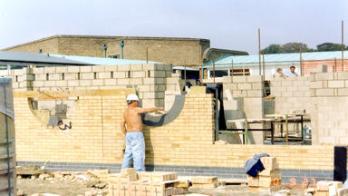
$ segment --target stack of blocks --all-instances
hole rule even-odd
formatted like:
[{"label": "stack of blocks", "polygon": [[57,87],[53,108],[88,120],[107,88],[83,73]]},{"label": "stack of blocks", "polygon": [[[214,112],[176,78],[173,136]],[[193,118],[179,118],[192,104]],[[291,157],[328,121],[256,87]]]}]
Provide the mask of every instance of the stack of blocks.
[{"label": "stack of blocks", "polygon": [[344,196],[348,195],[347,189],[342,188],[343,186],[342,182],[336,181],[318,181],[317,184],[316,191],[314,195],[315,196]]},{"label": "stack of blocks", "polygon": [[109,196],[120,196],[118,195],[126,196],[152,196],[150,195],[163,196],[181,194],[185,193],[185,190],[176,186],[180,183],[178,182],[176,173],[172,172],[141,172],[137,173],[134,169],[130,168],[121,171],[121,173],[116,175],[111,175],[108,180],[109,184]]},{"label": "stack of blocks", "polygon": [[281,179],[279,167],[277,160],[275,157],[262,157],[261,160],[262,164],[263,164],[265,169],[263,171],[259,172],[258,176],[254,177],[248,176],[248,186],[253,187],[260,187],[269,188],[272,186],[277,186],[281,184]]},{"label": "stack of blocks", "polygon": [[218,183],[218,178],[215,176],[195,176],[191,178],[192,188],[215,188],[217,187],[219,182]]}]

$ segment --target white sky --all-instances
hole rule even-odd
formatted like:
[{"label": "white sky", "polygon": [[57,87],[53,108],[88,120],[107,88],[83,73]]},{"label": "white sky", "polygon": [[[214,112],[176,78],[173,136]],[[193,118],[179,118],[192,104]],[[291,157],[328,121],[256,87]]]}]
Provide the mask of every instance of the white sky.
[{"label": "white sky", "polygon": [[260,27],[262,32],[262,46],[264,47],[272,43],[284,43],[292,41],[306,42],[311,48],[323,42],[340,42],[340,24],[343,19],[346,27],[345,34],[346,40],[348,40],[348,0],[122,0],[7,0],[0,0],[0,48],[8,47],[17,44],[57,34],[111,35],[153,36],[197,37],[210,39],[212,47],[240,50],[256,53],[257,49],[257,28]]}]

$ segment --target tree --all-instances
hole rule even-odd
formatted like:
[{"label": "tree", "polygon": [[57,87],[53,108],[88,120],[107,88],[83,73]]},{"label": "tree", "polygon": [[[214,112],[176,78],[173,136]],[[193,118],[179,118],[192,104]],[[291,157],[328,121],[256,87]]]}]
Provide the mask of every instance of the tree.
[{"label": "tree", "polygon": [[[332,43],[330,42],[327,42],[317,45],[317,50],[320,51],[337,51],[342,50],[342,44]],[[343,47],[344,48],[345,48],[344,44]]]},{"label": "tree", "polygon": [[309,48],[308,47],[305,43],[297,42],[290,42],[282,45],[278,44],[272,44],[262,50],[262,53],[264,54],[268,54],[285,53],[294,53],[302,51],[303,52],[311,52],[316,50]]},{"label": "tree", "polygon": [[302,51],[302,52],[306,52],[311,51],[307,46],[305,43],[297,42],[291,42],[287,43],[283,45],[282,46],[282,52],[285,53],[294,53]]},{"label": "tree", "polygon": [[282,48],[281,45],[277,44],[272,44],[262,50],[261,52],[264,54],[270,54],[281,53]]}]

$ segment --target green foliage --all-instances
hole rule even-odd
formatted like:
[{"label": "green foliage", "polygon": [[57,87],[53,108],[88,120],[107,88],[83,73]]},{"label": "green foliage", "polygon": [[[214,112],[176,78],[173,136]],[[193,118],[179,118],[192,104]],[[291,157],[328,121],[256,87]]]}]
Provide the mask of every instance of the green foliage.
[{"label": "green foliage", "polygon": [[[342,44],[333,43],[329,42],[327,42],[317,45],[317,51],[337,51],[342,50],[342,45]],[[343,44],[343,46],[345,49],[346,47]]]}]

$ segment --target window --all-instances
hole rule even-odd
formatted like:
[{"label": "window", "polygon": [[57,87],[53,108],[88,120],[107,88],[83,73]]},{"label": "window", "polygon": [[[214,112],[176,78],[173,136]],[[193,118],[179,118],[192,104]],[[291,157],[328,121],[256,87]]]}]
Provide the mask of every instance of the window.
[{"label": "window", "polygon": [[231,69],[230,71],[230,75],[233,76],[241,76],[248,75],[246,76],[250,75],[250,69],[246,68],[242,69]]},{"label": "window", "polygon": [[228,76],[228,70],[214,70],[216,71],[210,70],[210,77],[219,77]]}]

